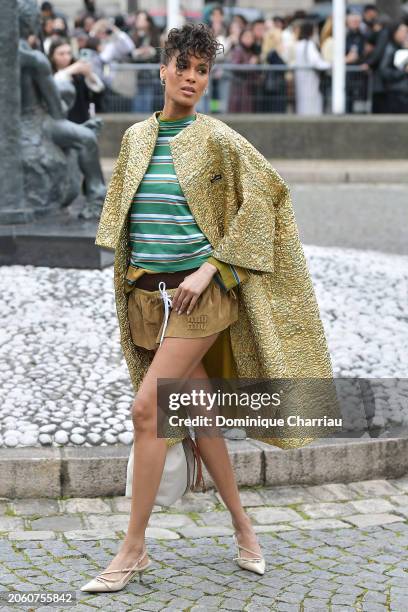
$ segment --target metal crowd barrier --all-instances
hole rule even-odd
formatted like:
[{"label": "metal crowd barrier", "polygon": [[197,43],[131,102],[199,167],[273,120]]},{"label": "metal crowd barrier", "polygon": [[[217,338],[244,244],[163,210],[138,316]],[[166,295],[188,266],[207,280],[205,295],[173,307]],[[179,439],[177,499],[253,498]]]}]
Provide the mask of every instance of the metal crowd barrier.
[{"label": "metal crowd barrier", "polygon": [[[296,114],[306,107],[314,112],[305,114],[331,114],[331,96],[332,70],[317,71],[309,66],[295,66],[262,64],[254,65],[241,65],[222,63],[216,63],[210,73],[208,93],[202,97],[196,107],[198,111],[208,113],[224,113],[255,112]],[[162,107],[164,102],[162,88],[159,77],[159,64],[116,63],[105,67],[104,76],[106,87],[102,102],[103,112],[137,112],[150,113]],[[372,109],[373,76],[371,71],[366,71],[359,66],[347,66],[346,71],[346,113],[370,113]]]}]

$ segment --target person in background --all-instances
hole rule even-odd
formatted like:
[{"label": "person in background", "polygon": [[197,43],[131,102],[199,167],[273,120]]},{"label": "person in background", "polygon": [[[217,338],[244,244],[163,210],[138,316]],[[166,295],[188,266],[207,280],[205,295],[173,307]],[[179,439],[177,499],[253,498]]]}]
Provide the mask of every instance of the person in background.
[{"label": "person in background", "polygon": [[289,17],[287,26],[282,30],[282,57],[286,64],[292,64],[295,60],[295,51],[296,43],[298,38],[300,26],[303,20],[299,18]]},{"label": "person in background", "polygon": [[225,37],[227,33],[227,29],[225,21],[225,17],[223,9],[221,6],[214,6],[211,11],[209,17],[210,22],[209,26],[216,36],[221,36]]},{"label": "person in background", "polygon": [[402,22],[394,22],[389,29],[389,39],[379,69],[385,85],[386,103],[386,112],[391,113],[408,113],[408,26]]},{"label": "person in background", "polygon": [[[232,76],[228,108],[229,112],[254,112],[254,91],[257,84],[253,72],[241,71],[234,71]],[[229,61],[233,64],[258,64],[260,59],[254,47],[255,40],[252,28],[253,27],[249,25],[242,30],[239,37],[239,44],[232,50]]]},{"label": "person in background", "polygon": [[317,46],[313,38],[315,33],[314,24],[310,21],[305,20],[301,24],[298,37],[295,48],[295,66],[305,66],[305,68],[296,68],[294,77],[295,81],[295,93],[296,113],[300,115],[319,115],[323,113],[323,96],[320,90],[320,82],[321,78],[319,72],[330,68],[331,64],[323,59]]},{"label": "person in background", "polygon": [[[348,66],[362,66],[364,64],[365,44],[365,38],[360,28],[362,20],[360,13],[350,10],[346,18],[346,39],[345,50],[346,54],[345,61]],[[354,103],[359,100],[367,100],[367,75],[359,71],[352,70],[346,72],[346,112],[351,114],[354,110]]]},{"label": "person in background", "polygon": [[282,31],[284,30],[285,26],[285,21],[283,17],[279,16],[274,16],[272,19],[274,27]]},{"label": "person in background", "polygon": [[227,29],[227,33],[226,42],[224,48],[224,54],[226,61],[230,61],[231,52],[239,43],[239,37],[242,31],[248,24],[247,20],[242,15],[236,14],[232,19],[228,28]]},{"label": "person in background", "polygon": [[[158,63],[160,59],[160,33],[149,13],[144,10],[136,11],[134,26],[130,33],[131,38],[134,44],[134,48],[131,52],[131,61],[137,63]],[[133,112],[153,112],[154,108],[159,104],[162,94],[159,81],[156,70],[140,70],[136,72],[137,77],[136,84],[136,92],[132,102],[132,108]]]},{"label": "person in background", "polygon": [[[263,87],[264,92],[263,103],[260,112],[274,112],[283,113],[287,112],[287,100],[288,94],[287,87],[286,72],[282,70],[266,71]],[[264,63],[277,66],[284,66],[286,65],[282,57],[282,30],[274,26],[271,30],[267,31],[263,43],[261,57],[261,61]]]},{"label": "person in background", "polygon": [[96,21],[90,33],[90,37],[98,38],[101,42],[101,49],[100,56],[103,62],[108,65],[114,62],[122,62],[130,59],[130,53],[135,49],[135,44],[128,34],[114,25],[110,19],[103,18]]},{"label": "person in background", "polygon": [[360,31],[364,34],[368,34],[373,30],[374,26],[378,20],[379,16],[379,12],[375,4],[367,4],[363,7],[362,20],[360,27]]},{"label": "person in background", "polygon": [[53,25],[53,33],[58,36],[64,37],[68,37],[69,33],[68,25],[66,20],[63,17],[57,16],[54,18]]},{"label": "person in background", "polygon": [[333,19],[330,15],[325,21],[320,33],[320,44],[321,54],[324,60],[328,62],[333,63],[333,48],[334,44],[333,29]]},{"label": "person in background", "polygon": [[[262,112],[264,106],[265,92],[264,88],[266,75],[264,70],[258,70],[253,73],[254,97],[254,112]],[[258,57],[258,63],[262,64],[262,50],[264,38],[266,31],[265,19],[257,19],[252,22],[252,29],[254,36],[254,45],[253,47],[255,52]]]},{"label": "person in background", "polygon": [[64,19],[66,22],[66,16],[60,11],[55,9],[52,3],[47,1],[46,1],[41,4],[40,9],[40,14],[42,19],[49,17],[55,18],[56,17],[60,17]]},{"label": "person in background", "polygon": [[68,38],[68,25],[64,17],[60,16],[51,15],[47,13],[45,17],[43,17],[42,22],[41,37],[42,35],[42,44],[44,52],[47,56],[50,46],[53,40],[57,38],[64,37]]},{"label": "person in background", "polygon": [[256,53],[260,56],[261,55],[264,37],[266,33],[265,19],[257,19],[252,22],[252,29],[254,36],[254,49]]},{"label": "person in background", "polygon": [[48,16],[43,19],[42,24],[42,40],[44,52],[48,56],[49,48],[54,37],[55,39],[54,32],[54,17]]},{"label": "person in background", "polygon": [[372,82],[372,105],[371,112],[377,114],[386,112],[386,95],[384,82],[380,72],[380,64],[385,52],[389,39],[389,28],[391,19],[386,15],[380,17],[373,26],[372,30],[365,33],[365,54],[363,66],[367,65],[370,71]]},{"label": "person in background", "polygon": [[215,38],[223,50],[215,59],[208,88],[208,97],[203,96],[198,106],[198,110],[202,112],[226,112],[229,97],[230,79],[226,78],[226,74],[221,65],[226,61],[226,55],[230,48],[230,40],[228,36],[228,29],[225,20],[224,12],[222,7],[217,5],[212,8],[209,17],[209,26]]},{"label": "person in background", "polygon": [[248,21],[243,14],[236,14],[232,17],[231,24],[237,22],[241,29],[241,31],[248,25]]},{"label": "person in background", "polygon": [[76,94],[74,102],[68,113],[67,118],[71,121],[81,124],[91,118],[90,107],[90,103],[94,101],[94,95],[102,92],[105,88],[104,84],[98,76],[92,69],[92,65],[90,61],[82,58],[76,61],[73,57],[71,46],[69,42],[65,39],[61,38],[53,41],[50,46],[49,55],[55,81],[71,81],[74,85]]}]

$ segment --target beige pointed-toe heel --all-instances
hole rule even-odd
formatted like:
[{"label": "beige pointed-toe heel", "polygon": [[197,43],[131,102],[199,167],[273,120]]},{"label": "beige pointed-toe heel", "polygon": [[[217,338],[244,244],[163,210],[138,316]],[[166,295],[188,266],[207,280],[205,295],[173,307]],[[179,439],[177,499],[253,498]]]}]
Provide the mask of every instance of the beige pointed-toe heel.
[{"label": "beige pointed-toe heel", "polygon": [[240,550],[244,550],[254,555],[258,555],[260,554],[246,548],[239,544],[235,533],[234,532],[233,537],[238,550],[238,556],[233,558],[233,560],[236,560],[238,564],[242,569],[246,569],[261,575],[263,575],[265,571],[265,560],[263,556],[255,556],[251,558],[245,558],[240,555]]},{"label": "beige pointed-toe heel", "polygon": [[[139,582],[142,582],[142,574],[153,562],[149,559],[147,563],[141,566],[140,563],[147,553],[146,549],[144,549],[143,553],[132,567],[115,570],[106,570],[84,585],[80,589],[81,591],[92,592],[110,592],[122,590],[132,579],[138,572],[139,575]],[[119,573],[117,572],[124,573],[124,576],[117,578],[107,578],[106,574]]]}]

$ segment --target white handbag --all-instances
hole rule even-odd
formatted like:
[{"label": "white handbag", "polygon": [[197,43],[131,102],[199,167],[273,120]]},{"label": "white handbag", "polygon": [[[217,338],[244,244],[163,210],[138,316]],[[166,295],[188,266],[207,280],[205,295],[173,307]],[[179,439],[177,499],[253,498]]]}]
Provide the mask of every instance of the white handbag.
[{"label": "white handbag", "polygon": [[[175,444],[167,449],[165,463],[161,480],[155,500],[155,504],[162,506],[170,506],[189,491],[205,491],[205,486],[202,469],[201,457],[198,446],[192,438],[188,435],[180,442]],[[127,466],[126,488],[125,497],[132,497],[132,487],[134,456],[134,443],[133,441]]]}]

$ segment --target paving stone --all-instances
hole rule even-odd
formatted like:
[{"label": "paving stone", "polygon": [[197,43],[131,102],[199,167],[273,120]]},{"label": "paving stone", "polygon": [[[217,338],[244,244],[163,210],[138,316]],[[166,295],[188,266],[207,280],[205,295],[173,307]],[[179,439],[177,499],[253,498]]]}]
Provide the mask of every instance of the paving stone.
[{"label": "paving stone", "polygon": [[4,516],[0,516],[0,531],[8,531],[24,529],[24,523],[22,518]]},{"label": "paving stone", "polygon": [[270,508],[267,507],[263,508],[259,508],[248,510],[248,515],[254,519],[257,523],[262,524],[271,524],[281,522],[291,522],[299,520],[301,516],[291,508]]},{"label": "paving stone", "polygon": [[156,540],[154,539],[161,540],[176,540],[180,538],[180,536],[176,530],[165,529],[158,527],[147,527],[145,534],[146,539],[150,538]]},{"label": "paving stone", "polygon": [[298,510],[299,510],[308,515],[312,518],[328,518],[347,515],[356,510],[353,507],[350,502],[341,503],[329,502],[328,503],[310,504],[303,504],[298,506]]},{"label": "paving stone", "polygon": [[322,502],[345,501],[359,498],[360,497],[359,493],[353,490],[349,485],[337,483],[330,483],[326,484],[307,487],[307,492],[313,499],[313,501],[317,500]]},{"label": "paving stone", "polygon": [[367,499],[350,502],[350,506],[356,511],[364,514],[383,513],[389,513],[396,509],[394,507],[389,501],[380,498],[378,499]]},{"label": "paving stone", "polygon": [[55,532],[51,531],[31,531],[27,530],[25,531],[12,531],[8,533],[8,538],[11,540],[41,540],[54,539],[58,536]]},{"label": "paving stone", "polygon": [[57,514],[60,512],[60,508],[58,500],[43,498],[28,498],[26,499],[21,499],[13,500],[11,505],[17,515],[23,515],[27,516],[32,515],[38,515],[43,516]]},{"label": "paving stone", "polygon": [[370,481],[362,481],[350,483],[349,487],[364,497],[378,497],[396,495],[399,493],[399,489],[388,481],[382,480],[372,480]]},{"label": "paving stone", "polygon": [[72,530],[64,532],[64,537],[68,540],[88,540],[93,541],[103,539],[111,538],[118,539],[114,532],[110,530],[88,529],[79,529],[77,530]]},{"label": "paving stone", "polygon": [[62,506],[62,511],[68,513],[86,513],[93,514],[102,513],[108,514],[112,513],[111,507],[107,502],[102,499],[98,498],[69,498],[71,499],[62,500],[61,504]]},{"label": "paving stone", "polygon": [[[124,496],[116,496],[109,499],[114,513],[125,513],[129,515],[131,510],[131,498]],[[158,506],[154,506],[155,509]]]},{"label": "paving stone", "polygon": [[333,529],[344,528],[348,525],[339,520],[335,519],[310,519],[308,520],[301,520],[292,522],[291,526],[297,529],[317,530],[318,529]]},{"label": "paving stone", "polygon": [[76,529],[81,529],[83,526],[83,522],[80,516],[65,515],[61,515],[51,516],[29,520],[29,524],[33,530],[48,531],[50,530],[59,532]]},{"label": "paving stone", "polygon": [[88,514],[86,517],[87,526],[92,529],[99,529],[103,531],[110,530],[113,532],[116,531],[127,531],[128,526],[129,522],[129,516],[124,514],[112,514],[110,515],[92,514]]},{"label": "paving stone", "polygon": [[259,492],[263,499],[266,505],[277,506],[285,506],[289,504],[304,503],[313,501],[313,497],[309,493],[309,489],[302,486],[295,485],[293,486],[288,486],[266,487],[259,490]]},{"label": "paving stone", "polygon": [[281,523],[276,523],[278,524],[268,525],[253,525],[254,531],[257,533],[280,532],[283,531],[290,531],[294,529],[294,527]]},{"label": "paving stone", "polygon": [[404,492],[408,492],[408,476],[406,476],[396,479],[389,479],[388,481],[391,485]]},{"label": "paving stone", "polygon": [[356,515],[341,517],[346,521],[347,521],[360,528],[381,525],[388,523],[400,522],[404,520],[404,518],[393,514],[385,513],[377,513],[379,514],[365,515]]},{"label": "paving stone", "polygon": [[177,514],[165,513],[160,512],[151,515],[148,524],[149,527],[172,528],[182,527],[187,526],[195,526],[196,523],[189,517],[185,515],[181,514]]},{"label": "paving stone", "polygon": [[178,528],[177,532],[184,537],[189,538],[199,538],[207,536],[214,536],[233,535],[233,529],[228,527],[202,526],[188,526],[186,527]]}]

